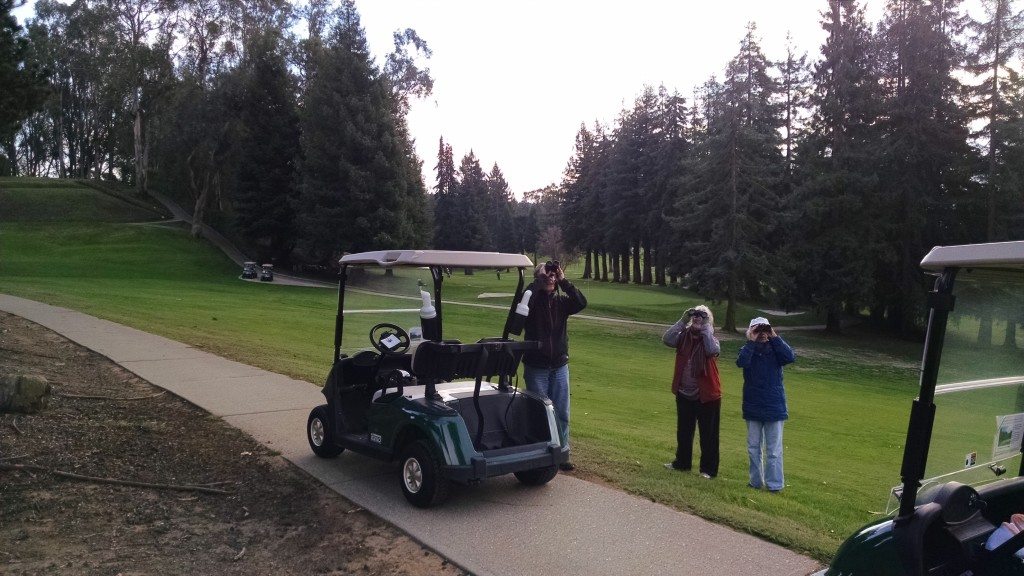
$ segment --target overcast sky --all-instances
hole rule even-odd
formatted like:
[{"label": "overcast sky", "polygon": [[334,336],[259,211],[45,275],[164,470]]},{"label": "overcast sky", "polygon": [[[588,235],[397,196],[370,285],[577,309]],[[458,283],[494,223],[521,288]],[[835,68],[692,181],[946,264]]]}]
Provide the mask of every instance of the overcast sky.
[{"label": "overcast sky", "polygon": [[[768,58],[782,59],[787,31],[792,34],[795,46],[815,58],[824,39],[819,17],[826,0],[725,0],[699,1],[637,0],[610,2],[587,0],[355,0],[371,49],[380,63],[393,46],[392,31],[413,27],[434,52],[429,66],[435,83],[433,96],[414,105],[408,119],[423,164],[427,186],[433,186],[439,136],[452,145],[457,164],[472,149],[486,173],[497,162],[516,195],[560,181],[581,123],[591,127],[596,119],[609,126],[624,106],[630,107],[645,85],[677,89],[689,100],[694,88],[714,74],[720,77],[727,63],[737,52],[748,22],[754,21]],[[870,19],[881,0],[868,2]]]}]

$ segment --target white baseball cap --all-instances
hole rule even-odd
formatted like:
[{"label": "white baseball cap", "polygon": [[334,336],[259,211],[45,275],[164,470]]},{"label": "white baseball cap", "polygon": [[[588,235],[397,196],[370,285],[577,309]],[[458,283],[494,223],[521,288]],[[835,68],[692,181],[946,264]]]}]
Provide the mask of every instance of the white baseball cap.
[{"label": "white baseball cap", "polygon": [[762,317],[756,317],[751,320],[749,324],[749,328],[753,328],[759,325],[769,325],[770,327],[770,322],[766,318]]}]

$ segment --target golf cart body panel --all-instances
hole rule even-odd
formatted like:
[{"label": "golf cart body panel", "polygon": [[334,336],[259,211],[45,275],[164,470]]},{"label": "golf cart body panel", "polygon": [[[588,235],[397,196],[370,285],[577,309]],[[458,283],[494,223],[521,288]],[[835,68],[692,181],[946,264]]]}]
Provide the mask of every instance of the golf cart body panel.
[{"label": "golf cart body panel", "polygon": [[259,274],[259,281],[273,281],[274,277],[273,266],[272,264],[262,264]]},{"label": "golf cart body panel", "polygon": [[1024,513],[1024,355],[1019,334],[1024,323],[1024,241],[935,248],[922,260],[922,268],[936,274],[935,286],[928,299],[929,320],[923,355],[919,395],[912,404],[899,485],[893,488],[887,512],[891,517],[871,523],[846,540],[824,574],[828,576],[922,576],[934,574],[1024,575],[1024,563],[1014,554],[1024,547],[1024,532],[997,546],[994,538],[1013,514]]},{"label": "golf cart body panel", "polygon": [[[314,452],[327,458],[347,449],[387,461],[399,461],[403,467],[403,493],[416,506],[431,506],[444,498],[437,484],[477,482],[489,477],[513,473],[525,484],[540,485],[553,478],[558,465],[568,460],[569,449],[549,399],[512,386],[524,352],[538,348],[540,343],[515,340],[509,336],[521,333],[530,295],[524,291],[526,271],[532,272],[532,262],[525,255],[427,250],[393,250],[344,255],[340,261],[340,276],[332,367],[322,392],[328,403],[310,414],[309,439]],[[518,271],[514,293],[487,293],[488,297],[512,298],[507,304],[442,302],[441,293],[446,278],[459,289],[458,278],[452,278],[452,270],[492,269],[500,273],[511,268]],[[468,281],[461,298],[472,298],[474,285]],[[442,337],[447,329],[470,342]],[[426,485],[431,497],[415,493]]]}]

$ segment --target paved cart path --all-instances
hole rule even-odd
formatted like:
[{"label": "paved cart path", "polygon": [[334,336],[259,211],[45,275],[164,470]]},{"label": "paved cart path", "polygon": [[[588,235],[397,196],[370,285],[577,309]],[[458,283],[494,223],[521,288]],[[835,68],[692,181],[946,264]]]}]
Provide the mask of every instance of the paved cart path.
[{"label": "paved cart path", "polygon": [[308,410],[324,401],[318,386],[219,357],[188,345],[73,311],[0,293],[0,308],[49,328],[82,345],[104,355],[152,383],[178,395],[236,426],[358,505],[387,520],[458,565],[479,576],[558,574],[610,575],[673,574],[804,576],[819,568],[818,562],[767,542],[622,492],[561,474],[541,489],[525,488],[511,476],[489,480],[478,486],[457,490],[443,507],[424,511],[407,505],[398,486],[398,467],[347,452],[333,461],[316,458],[309,451],[304,432]]}]

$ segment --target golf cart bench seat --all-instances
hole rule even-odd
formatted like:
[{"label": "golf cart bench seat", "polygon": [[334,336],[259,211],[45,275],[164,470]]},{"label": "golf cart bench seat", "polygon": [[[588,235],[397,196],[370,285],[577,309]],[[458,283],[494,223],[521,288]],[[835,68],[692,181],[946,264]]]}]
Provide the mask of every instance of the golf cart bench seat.
[{"label": "golf cart bench seat", "polygon": [[462,344],[428,341],[420,344],[413,355],[411,367],[413,373],[422,384],[448,382],[460,378],[471,378],[478,381],[498,376],[512,376],[516,373],[523,354],[527,351],[539,349],[539,343],[534,341],[522,342],[498,339],[486,339],[473,344]]},{"label": "golf cart bench seat", "polygon": [[[462,417],[473,438],[474,447],[481,451],[497,449],[545,440],[549,437],[543,405],[529,401],[522,396],[510,403],[506,396],[493,393],[493,389],[482,390],[482,381],[497,376],[500,383],[507,383],[516,373],[523,354],[527,351],[539,348],[539,343],[534,341],[521,342],[499,339],[486,339],[474,344],[456,344],[428,341],[419,345],[412,359],[412,370],[420,384],[426,385],[425,398],[430,399],[436,396],[434,385],[462,378],[470,378],[475,381],[473,395],[465,394],[448,402]],[[509,422],[527,425],[508,426]],[[508,419],[510,411],[517,416]]]}]

